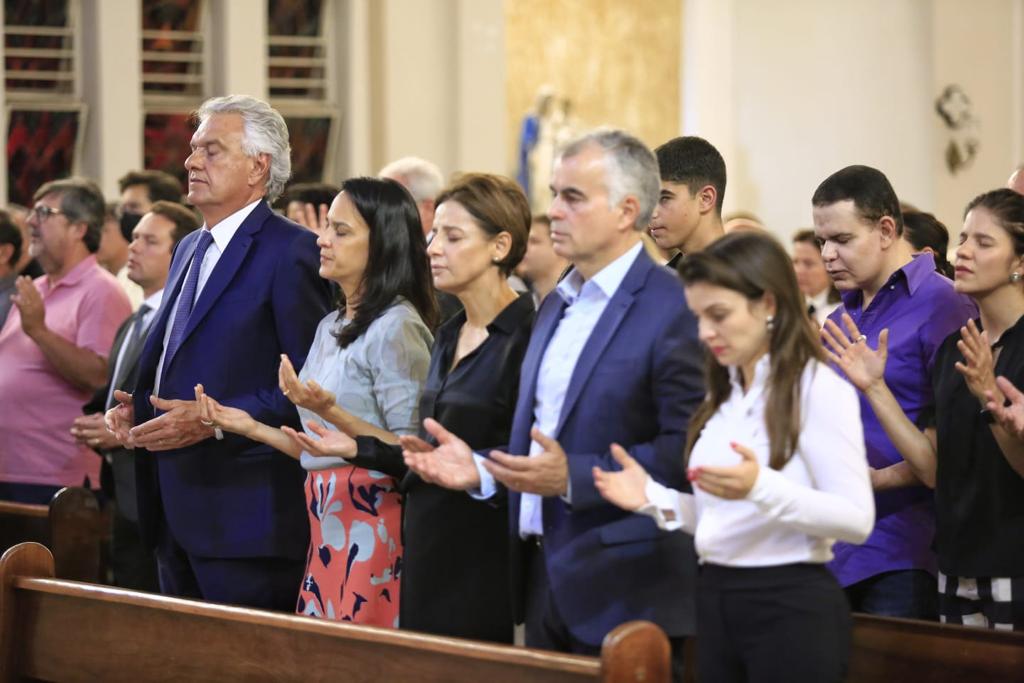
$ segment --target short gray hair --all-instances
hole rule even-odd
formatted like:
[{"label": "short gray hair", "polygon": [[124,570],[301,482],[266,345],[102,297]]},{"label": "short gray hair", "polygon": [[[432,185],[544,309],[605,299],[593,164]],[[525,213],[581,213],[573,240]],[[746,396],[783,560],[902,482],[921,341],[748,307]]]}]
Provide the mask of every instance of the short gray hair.
[{"label": "short gray hair", "polygon": [[445,180],[440,168],[434,163],[418,157],[409,156],[401,158],[390,163],[380,170],[378,177],[385,178],[400,179],[401,184],[405,185],[414,199],[417,203],[427,200],[434,200],[444,188]]},{"label": "short gray hair", "polygon": [[272,202],[280,196],[291,174],[291,152],[288,129],[281,114],[264,101],[250,96],[240,95],[230,95],[207,99],[195,114],[201,124],[214,114],[236,113],[243,117],[244,129],[242,149],[245,154],[251,157],[264,153],[270,156],[270,166],[266,185],[267,199]]},{"label": "short gray hair", "polygon": [[603,151],[606,176],[606,185],[610,205],[616,205],[630,194],[638,200],[639,208],[635,228],[640,231],[646,229],[654,212],[660,192],[660,176],[657,160],[652,151],[637,138],[624,131],[615,129],[599,129],[580,136],[567,144],[558,157],[567,158],[575,156],[592,146],[597,147]]},{"label": "short gray hair", "polygon": [[72,177],[47,182],[35,191],[33,198],[36,202],[53,193],[59,197],[60,209],[67,221],[71,223],[83,222],[87,227],[82,240],[90,253],[96,253],[99,248],[102,226],[105,218],[106,204],[101,190],[92,180],[82,177]]}]

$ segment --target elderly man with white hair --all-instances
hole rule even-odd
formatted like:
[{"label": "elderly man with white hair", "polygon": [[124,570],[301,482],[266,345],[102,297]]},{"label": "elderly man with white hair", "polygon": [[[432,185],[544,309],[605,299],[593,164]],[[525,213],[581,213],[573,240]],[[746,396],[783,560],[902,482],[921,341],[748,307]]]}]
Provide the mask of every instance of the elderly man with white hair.
[{"label": "elderly man with white hair", "polygon": [[393,161],[380,170],[377,177],[395,180],[408,190],[417,204],[424,233],[429,234],[432,229],[435,204],[435,199],[445,186],[445,178],[438,166],[431,162],[417,157],[409,156]]},{"label": "elderly man with white hair", "polygon": [[205,224],[180,242],[172,262],[165,293],[140,358],[135,395],[115,392],[120,405],[107,412],[107,424],[124,445],[135,448],[141,533],[156,552],[161,590],[166,594],[292,612],[299,591],[309,539],[309,527],[303,492],[304,472],[295,460],[260,443],[234,435],[223,435],[201,419],[195,396],[199,383],[225,404],[241,408],[263,423],[301,428],[295,407],[278,388],[278,367],[283,353],[301,368],[319,322],[328,312],[328,287],[318,274],[319,262],[315,236],[274,213],[268,204],[280,194],[291,172],[288,130],[281,115],[260,99],[238,95],[208,99],[198,111],[199,122],[185,166],[188,172],[188,201],[200,211]]}]

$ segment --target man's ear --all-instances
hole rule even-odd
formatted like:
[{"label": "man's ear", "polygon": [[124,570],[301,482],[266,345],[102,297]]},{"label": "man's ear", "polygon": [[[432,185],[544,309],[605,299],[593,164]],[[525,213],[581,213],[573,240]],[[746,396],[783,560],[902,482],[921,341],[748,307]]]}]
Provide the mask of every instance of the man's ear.
[{"label": "man's ear", "polygon": [[897,228],[895,220],[891,216],[885,215],[876,224],[876,229],[880,231],[881,243],[883,248],[887,248],[892,244],[901,239],[901,235],[897,233]]},{"label": "man's ear", "polygon": [[271,155],[264,153],[258,153],[253,159],[253,167],[250,172],[248,180],[250,185],[256,185],[262,180],[266,186],[269,182],[269,177],[271,161]]},{"label": "man's ear", "polygon": [[636,226],[636,221],[639,216],[640,208],[639,201],[637,197],[628,193],[618,206],[622,212],[622,219],[620,225],[632,229],[636,227],[641,227],[645,228],[647,226]]},{"label": "man's ear", "polygon": [[703,214],[715,211],[717,207],[717,190],[711,185],[705,185],[698,191],[699,209],[700,213]]}]

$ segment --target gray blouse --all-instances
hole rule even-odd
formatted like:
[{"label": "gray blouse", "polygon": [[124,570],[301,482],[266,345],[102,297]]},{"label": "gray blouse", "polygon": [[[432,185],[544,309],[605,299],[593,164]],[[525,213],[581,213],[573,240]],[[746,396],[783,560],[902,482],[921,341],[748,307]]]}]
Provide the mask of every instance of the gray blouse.
[{"label": "gray blouse", "polygon": [[[363,334],[344,349],[340,348],[333,333],[351,322],[338,311],[328,314],[319,324],[304,366],[299,374],[299,379],[304,382],[311,378],[336,395],[337,404],[351,414],[371,424],[396,434],[415,434],[418,430],[418,402],[428,372],[432,336],[413,305],[403,298],[399,298],[374,321]],[[304,451],[301,455],[301,466],[307,470],[318,470],[349,465],[348,461],[338,457],[315,457]],[[312,420],[330,429],[337,429],[309,410],[299,407],[298,411],[304,427],[307,420]]]}]

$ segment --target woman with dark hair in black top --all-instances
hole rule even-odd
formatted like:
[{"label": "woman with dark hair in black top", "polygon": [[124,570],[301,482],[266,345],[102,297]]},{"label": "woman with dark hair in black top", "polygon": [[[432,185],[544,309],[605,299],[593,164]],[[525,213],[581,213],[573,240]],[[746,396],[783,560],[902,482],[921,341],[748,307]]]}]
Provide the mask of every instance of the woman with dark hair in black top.
[{"label": "woman with dark hair in black top", "polygon": [[[535,315],[530,295],[517,295],[506,279],[524,255],[532,216],[523,192],[510,179],[488,174],[468,174],[439,194],[428,252],[435,288],[457,296],[464,309],[438,329],[419,406],[419,419],[433,418],[459,432],[474,449],[483,450],[507,444],[516,402],[520,366],[528,343]],[[403,528],[404,553],[401,574],[400,628],[437,634],[511,643],[513,631],[507,507],[475,500],[463,492],[444,489],[427,483],[405,466],[401,447],[361,429],[354,420],[349,430],[340,419],[341,432],[323,432],[319,440],[298,433],[311,454],[341,456],[357,466],[395,476],[404,495]],[[414,436],[410,447],[433,448]]]},{"label": "woman with dark hair in black top", "polygon": [[943,622],[1024,631],[1024,442],[990,415],[988,403],[1001,407],[1005,399],[995,378],[1001,375],[1019,386],[1024,382],[1024,197],[1004,188],[979,195],[968,206],[955,262],[955,287],[977,301],[980,317],[946,339],[937,351],[933,374],[934,414],[922,418],[924,433],[905,416],[882,379],[886,356],[886,330],[880,335],[878,350],[870,350],[850,318],[843,316],[849,337],[832,322],[826,328],[833,358],[870,401],[892,441],[918,477],[936,491],[936,541],[939,569],[939,613]]}]

